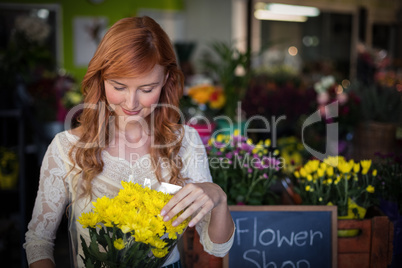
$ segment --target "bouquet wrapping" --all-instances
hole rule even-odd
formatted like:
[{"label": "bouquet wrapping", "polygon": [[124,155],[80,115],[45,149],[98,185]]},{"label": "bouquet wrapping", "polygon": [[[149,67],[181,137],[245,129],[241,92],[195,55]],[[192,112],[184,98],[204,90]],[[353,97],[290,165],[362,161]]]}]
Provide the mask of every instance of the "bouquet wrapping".
[{"label": "bouquet wrapping", "polygon": [[[82,227],[88,229],[90,240],[86,241],[81,235],[80,237],[83,253],[81,257],[86,267],[161,267],[167,259],[178,241],[180,236],[184,231],[188,223],[189,218],[177,226],[173,226],[172,223],[179,215],[177,215],[168,222],[164,222],[160,212],[173,195],[145,187],[135,183],[122,181],[122,188],[114,198],[102,197],[93,202],[93,209],[89,212],[82,213],[78,220]],[[165,188],[167,184],[162,184],[160,189]]]}]

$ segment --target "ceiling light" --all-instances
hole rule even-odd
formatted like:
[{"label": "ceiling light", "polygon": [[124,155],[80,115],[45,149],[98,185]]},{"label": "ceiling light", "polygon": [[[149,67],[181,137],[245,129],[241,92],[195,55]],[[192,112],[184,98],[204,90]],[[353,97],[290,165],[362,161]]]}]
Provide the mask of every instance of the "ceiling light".
[{"label": "ceiling light", "polygon": [[254,12],[255,19],[256,18],[260,20],[266,20],[285,21],[299,22],[303,22],[307,21],[307,17],[305,16],[295,15],[279,14],[266,10],[259,9]]},{"label": "ceiling light", "polygon": [[275,13],[282,14],[303,16],[314,17],[318,16],[320,14],[320,10],[318,8],[306,6],[291,5],[272,3],[266,5],[266,9]]}]

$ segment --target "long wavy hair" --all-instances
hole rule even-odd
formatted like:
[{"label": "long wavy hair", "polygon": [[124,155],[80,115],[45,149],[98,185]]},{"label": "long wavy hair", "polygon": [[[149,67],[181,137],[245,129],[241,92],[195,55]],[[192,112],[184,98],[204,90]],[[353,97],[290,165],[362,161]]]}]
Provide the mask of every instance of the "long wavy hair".
[{"label": "long wavy hair", "polygon": [[[72,147],[69,153],[70,160],[81,169],[80,173],[84,182],[84,195],[92,193],[91,182],[95,177],[103,171],[104,165],[101,155],[103,150],[107,148],[113,135],[108,127],[113,124],[113,112],[110,108],[105,95],[104,81],[111,78],[132,77],[148,73],[157,64],[164,67],[167,80],[162,89],[158,105],[153,112],[154,123],[151,127],[155,145],[173,144],[169,146],[151,146],[150,153],[155,174],[158,180],[162,180],[161,169],[157,164],[161,158],[168,162],[171,169],[170,183],[182,185],[185,179],[179,174],[182,167],[182,161],[178,154],[180,149],[184,131],[179,123],[180,115],[178,111],[179,101],[183,93],[184,77],[177,64],[175,53],[169,38],[160,26],[153,19],[146,17],[134,17],[121,19],[112,26],[104,36],[88,66],[88,70],[82,82],[82,88],[84,95],[84,109],[78,120],[83,130],[79,138],[79,142]],[[146,120],[150,123],[150,115]]]}]

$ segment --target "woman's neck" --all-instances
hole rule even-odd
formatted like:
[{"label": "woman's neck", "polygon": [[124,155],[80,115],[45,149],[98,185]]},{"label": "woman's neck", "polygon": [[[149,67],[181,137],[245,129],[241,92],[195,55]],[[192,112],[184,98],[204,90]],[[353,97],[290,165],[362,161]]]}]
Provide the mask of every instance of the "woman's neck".
[{"label": "woman's neck", "polygon": [[122,138],[126,141],[131,144],[140,143],[144,140],[147,140],[149,134],[146,133],[150,132],[146,129],[149,125],[144,122],[136,121],[130,121],[120,120],[115,124],[116,130],[116,135],[119,139],[123,139]]}]

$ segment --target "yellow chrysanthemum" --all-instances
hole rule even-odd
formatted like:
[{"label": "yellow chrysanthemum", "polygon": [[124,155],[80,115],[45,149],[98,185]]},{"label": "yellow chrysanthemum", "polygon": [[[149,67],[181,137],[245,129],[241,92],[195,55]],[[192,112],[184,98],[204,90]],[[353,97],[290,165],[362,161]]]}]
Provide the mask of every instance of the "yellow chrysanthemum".
[{"label": "yellow chrysanthemum", "polygon": [[306,190],[307,192],[310,191],[311,188],[308,184],[305,188],[305,192]]},{"label": "yellow chrysanthemum", "polygon": [[214,138],[210,138],[208,141],[208,145],[211,146],[213,146],[215,142],[215,139]]},{"label": "yellow chrysanthemum", "polygon": [[317,173],[318,177],[323,177],[325,173],[325,170],[320,168],[320,169],[317,170]]},{"label": "yellow chrysanthemum", "polygon": [[317,170],[319,166],[319,162],[320,164],[319,160],[311,160],[309,161],[308,161],[304,167],[305,168],[307,173],[312,173],[316,171],[317,171]]},{"label": "yellow chrysanthemum", "polygon": [[78,221],[82,226],[84,228],[89,228],[87,227],[94,228],[98,224],[99,220],[98,214],[97,214],[93,212],[90,212],[86,213],[82,213],[78,220]]},{"label": "yellow chrysanthemum", "polygon": [[[99,198],[93,203],[93,211],[88,213],[84,213],[79,217],[78,222],[85,228],[98,226],[102,228],[100,224],[107,227],[119,228],[125,236],[132,240],[134,237],[135,243],[141,243],[148,244],[152,249],[156,257],[162,257],[166,255],[168,251],[168,240],[160,238],[166,236],[170,239],[177,239],[177,234],[182,234],[190,219],[187,219],[177,226],[172,226],[172,221],[176,219],[180,214],[175,216],[172,220],[165,222],[160,214],[161,210],[172,197],[171,195],[155,191],[141,185],[122,181],[123,190],[122,188],[116,197],[111,199],[106,197]],[[119,250],[128,246],[124,242],[126,238],[116,238],[113,242],[114,247]]]},{"label": "yellow chrysanthemum", "polygon": [[371,185],[369,185],[366,187],[366,191],[370,193],[374,193],[375,191],[375,187]]},{"label": "yellow chrysanthemum", "polygon": [[124,242],[122,238],[120,238],[116,239],[113,243],[114,247],[118,250],[120,250],[124,248],[125,247]]},{"label": "yellow chrysanthemum", "polygon": [[374,169],[372,172],[372,174],[374,177],[377,176],[377,169]]},{"label": "yellow chrysanthemum", "polygon": [[334,170],[332,166],[328,166],[328,168],[326,170],[327,175],[330,177],[334,175]]},{"label": "yellow chrysanthemum", "polygon": [[271,146],[271,140],[270,139],[266,139],[264,142],[265,147],[267,147]]},{"label": "yellow chrysanthemum", "polygon": [[159,249],[157,248],[152,248],[151,250],[155,257],[160,258],[161,258],[167,255],[168,251],[168,248]]},{"label": "yellow chrysanthemum", "polygon": [[354,165],[354,164],[353,160],[352,160],[348,162],[344,161],[340,161],[338,165],[338,168],[340,172],[345,174],[349,173],[352,169]]},{"label": "yellow chrysanthemum", "polygon": [[340,156],[331,156],[327,157],[327,158],[323,160],[326,164],[333,167],[337,167],[340,161],[344,161],[344,157]]},{"label": "yellow chrysanthemum", "polygon": [[353,167],[353,171],[356,173],[358,173],[360,170],[360,163],[355,163]]},{"label": "yellow chrysanthemum", "polygon": [[307,174],[306,170],[302,167],[300,170],[300,174],[302,177],[306,177],[307,175]]},{"label": "yellow chrysanthemum", "polygon": [[321,169],[325,170],[329,167],[328,166],[325,162],[321,162],[319,166]]},{"label": "yellow chrysanthemum", "polygon": [[362,160],[360,161],[362,168],[362,174],[365,175],[367,174],[371,166],[372,160]]}]

